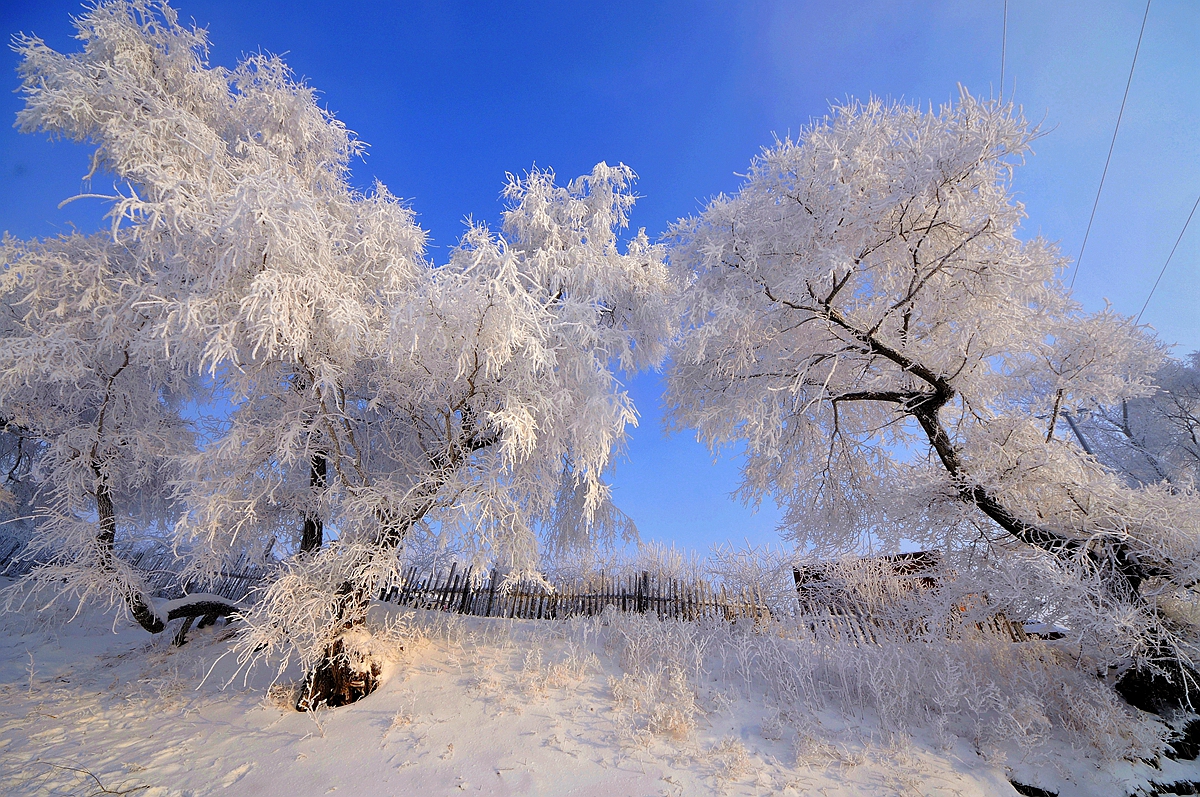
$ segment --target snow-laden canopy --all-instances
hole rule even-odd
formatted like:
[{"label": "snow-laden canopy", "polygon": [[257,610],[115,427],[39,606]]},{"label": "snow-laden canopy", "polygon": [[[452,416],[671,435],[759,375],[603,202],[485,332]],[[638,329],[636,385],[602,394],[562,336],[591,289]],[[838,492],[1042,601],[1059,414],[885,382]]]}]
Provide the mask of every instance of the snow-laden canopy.
[{"label": "snow-laden canopy", "polygon": [[1056,430],[1065,410],[1116,404],[1148,394],[1165,349],[1153,336],[1111,310],[1085,314],[1057,277],[1066,263],[1050,243],[1019,235],[1023,209],[1012,193],[1011,175],[1037,134],[1011,106],[974,99],[964,91],[957,102],[935,110],[876,100],[839,105],[795,139],[779,142],[753,161],[743,187],[674,226],[671,262],[689,284],[684,293],[685,330],[668,381],[676,426],[695,426],[712,447],[745,441],[744,494],[755,501],[770,496],[786,506],[786,526],[797,541],[820,551],[917,543],[955,550],[974,545],[1041,551],[1057,564],[1080,565],[1079,578],[1107,583],[1095,601],[1134,600],[1148,579],[1167,592],[1195,581],[1200,530],[1195,494],[1152,485],[1134,490]]},{"label": "snow-laden canopy", "polygon": [[[502,231],[473,226],[445,264],[431,261],[412,211],[380,185],[365,194],[350,185],[350,164],[363,146],[274,55],[252,54],[231,71],[206,63],[207,33],[183,27],[166,4],[116,1],[96,4],[77,20],[82,51],[60,54],[33,37],[18,38],[25,105],[17,120],[22,130],[67,138],[93,147],[93,170],[117,176],[107,234],[5,246],[4,302],[20,320],[3,345],[10,367],[0,379],[0,407],[31,406],[23,391],[81,388],[52,424],[98,440],[115,425],[116,390],[142,390],[146,396],[120,394],[122,443],[79,446],[70,466],[42,457],[48,481],[72,484],[70,512],[81,529],[99,506],[106,567],[77,563],[96,585],[112,584],[112,548],[138,532],[121,500],[148,459],[169,463],[175,546],[186,562],[184,577],[210,578],[240,556],[304,552],[294,565],[341,580],[312,587],[326,597],[336,594],[364,595],[395,565],[397,549],[416,526],[434,520],[472,540],[481,555],[522,570],[535,565],[542,526],[555,546],[595,542],[608,527],[627,532],[601,478],[637,413],[615,374],[660,363],[670,331],[670,286],[662,249],[640,234],[620,241],[634,198],[632,169],[603,164],[562,188],[547,170],[510,178]],[[197,451],[174,397],[186,386],[200,395],[187,420],[209,409],[221,422]],[[268,594],[263,616],[290,615],[301,595],[279,589]],[[165,440],[146,420],[158,407],[186,441]],[[319,656],[321,644],[290,640]],[[353,618],[339,615],[318,636]]]}]

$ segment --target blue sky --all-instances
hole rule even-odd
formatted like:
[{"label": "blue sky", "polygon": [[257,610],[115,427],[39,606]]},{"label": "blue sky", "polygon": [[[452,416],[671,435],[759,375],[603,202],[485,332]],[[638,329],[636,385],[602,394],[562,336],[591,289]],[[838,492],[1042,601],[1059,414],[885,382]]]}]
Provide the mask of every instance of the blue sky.
[{"label": "blue sky", "polygon": [[[495,221],[505,173],[542,165],[569,179],[602,160],[627,163],[641,175],[633,223],[656,236],[674,219],[700,210],[710,195],[735,191],[751,157],[778,136],[794,133],[836,99],[872,95],[936,105],[956,96],[958,83],[983,96],[999,91],[1003,1],[756,2],[452,3],[335,3],[176,0],[182,18],[209,28],[214,64],[231,65],[243,54],[261,49],[279,54],[371,148],[353,176],[365,188],[377,177],[410,203],[433,238],[435,260],[458,239],[465,215]],[[1200,189],[1200,5],[1191,0],[1154,0],[1112,162],[1075,288],[1084,306],[1138,313]],[[1015,182],[1029,215],[1027,230],[1057,241],[1072,258],[1079,251],[1116,119],[1145,6],[1141,0],[1095,0],[1088,2],[1009,0],[1005,92],[1048,130]],[[688,435],[663,436],[658,377],[649,373],[630,382],[644,420],[614,476],[615,497],[647,536],[702,550],[719,541],[776,542],[778,513],[768,505],[755,514],[728,497],[737,484],[737,456],[712,457]],[[92,199],[55,207],[79,190],[88,165],[86,148],[19,134],[0,124],[0,228],[22,238],[97,226],[104,208]],[[1182,354],[1200,348],[1199,219],[1186,235],[1143,318]],[[34,32],[57,49],[75,49],[69,16],[82,8],[72,0],[0,0],[0,33]],[[0,78],[16,89],[15,55],[0,53]],[[0,91],[0,117],[11,120],[19,107],[17,95]]]}]

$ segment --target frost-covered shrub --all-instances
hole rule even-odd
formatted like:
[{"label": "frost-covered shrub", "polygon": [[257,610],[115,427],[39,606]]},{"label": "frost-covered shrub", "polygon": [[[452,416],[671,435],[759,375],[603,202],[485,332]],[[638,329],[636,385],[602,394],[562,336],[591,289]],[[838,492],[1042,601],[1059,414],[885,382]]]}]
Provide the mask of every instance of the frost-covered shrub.
[{"label": "frost-covered shrub", "polygon": [[573,549],[554,552],[545,559],[543,563],[548,578],[566,582],[589,582],[601,573],[608,578],[626,578],[648,573],[662,580],[676,580],[691,584],[704,578],[707,572],[705,561],[693,550],[652,540],[639,542],[635,547],[602,547],[591,549]]},{"label": "frost-covered shrub", "polygon": [[705,651],[709,638],[698,623],[659,621],[652,616],[619,612],[609,609],[598,622],[602,623],[606,650],[614,655],[625,674],[620,678],[610,678],[609,683],[617,709],[619,729],[633,739],[645,732],[683,738],[690,734],[700,714],[695,695],[705,675]]},{"label": "frost-covered shrub", "polygon": [[640,730],[679,739],[686,738],[694,730],[699,710],[696,704],[695,693],[686,673],[672,664],[664,671],[627,673],[620,678],[610,677],[609,684],[617,710],[620,731],[636,736]]},{"label": "frost-covered shrub", "polygon": [[741,741],[732,737],[726,737],[708,751],[707,758],[714,770],[714,776],[718,786],[724,791],[727,786],[745,777],[753,771],[753,763],[750,753]]},{"label": "frost-covered shrub", "polygon": [[795,606],[796,594],[793,567],[797,557],[786,549],[769,545],[737,548],[729,543],[713,547],[705,563],[705,570],[709,576],[735,594],[744,591],[762,596],[770,606],[789,612]]},{"label": "frost-covered shrub", "polygon": [[659,541],[651,541],[638,545],[636,555],[626,569],[635,572],[648,572],[658,574],[660,578],[689,582],[694,582],[703,578],[705,571],[703,563],[698,554],[690,549],[678,549],[673,542],[668,545]]},{"label": "frost-covered shrub", "polygon": [[[1141,588],[1141,600],[1113,600],[1110,582],[1089,563],[1049,558],[1018,550],[973,566],[958,581],[972,584],[979,594],[986,595],[990,611],[1003,613],[1009,618],[1054,625],[1062,630],[1077,653],[1095,672],[1123,671],[1129,667],[1156,668],[1166,659],[1193,665],[1200,660],[1200,624],[1195,609],[1195,596],[1191,589],[1181,589],[1169,579],[1149,579]],[[1185,683],[1180,686],[1193,695],[1200,684]]]}]

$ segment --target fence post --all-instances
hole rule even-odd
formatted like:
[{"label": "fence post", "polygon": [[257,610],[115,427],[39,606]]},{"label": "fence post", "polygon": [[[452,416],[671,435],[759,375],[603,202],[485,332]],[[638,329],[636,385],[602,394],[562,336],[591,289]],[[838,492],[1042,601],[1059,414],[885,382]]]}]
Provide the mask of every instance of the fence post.
[{"label": "fence post", "polygon": [[498,573],[498,569],[494,566],[491,575],[489,594],[486,611],[484,616],[491,616],[492,609],[495,592]]},{"label": "fence post", "polygon": [[470,566],[466,572],[463,579],[463,592],[461,601],[458,610],[460,614],[466,614],[471,595],[471,577],[473,570],[473,566]]},{"label": "fence post", "polygon": [[435,607],[439,610],[443,610],[443,608],[448,608],[450,601],[450,595],[453,588],[453,584],[457,566],[457,561],[452,561],[451,568],[444,584],[436,600]]}]

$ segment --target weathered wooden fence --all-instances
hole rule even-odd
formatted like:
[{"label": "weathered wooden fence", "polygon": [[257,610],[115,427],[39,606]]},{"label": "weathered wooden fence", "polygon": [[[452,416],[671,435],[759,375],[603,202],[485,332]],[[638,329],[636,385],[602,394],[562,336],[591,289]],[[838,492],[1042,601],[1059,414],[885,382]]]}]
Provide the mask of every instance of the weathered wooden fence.
[{"label": "weathered wooden fence", "polygon": [[[540,619],[600,615],[610,606],[619,611],[651,614],[663,619],[695,620],[709,618],[730,621],[742,618],[761,620],[778,614],[781,607],[770,607],[758,591],[744,590],[732,593],[724,587],[716,588],[702,581],[687,582],[647,572],[612,576],[602,573],[575,582],[556,584],[552,590],[536,585],[515,584],[506,590],[503,577],[495,569],[481,574],[470,568],[461,571],[455,563],[447,571],[424,572],[413,566],[396,583],[379,591],[380,600],[403,606],[479,616],[524,619]],[[833,607],[800,616],[800,600],[792,612],[816,633],[855,644],[879,644],[885,640],[910,639],[934,633],[928,620],[890,620]],[[981,632],[1020,641],[1026,638],[1021,625],[998,615],[973,625]]]},{"label": "weathered wooden fence", "polygon": [[[692,621],[708,618],[729,621],[745,618],[764,620],[779,613],[780,607],[771,607],[757,590],[732,591],[700,581],[684,581],[649,572],[613,575],[601,572],[584,579],[554,585],[552,589],[529,583],[506,584],[497,570],[479,572],[472,568],[460,569],[455,562],[446,570],[424,571],[411,566],[398,581],[379,590],[379,599],[396,605],[479,616],[533,620],[598,615],[610,607],[618,611],[651,614],[659,618]],[[210,586],[179,584],[178,563],[171,553],[135,552],[124,558],[146,575],[151,590],[171,597],[182,592],[204,591],[240,602],[271,577],[274,567],[253,561],[239,561]],[[797,577],[798,604],[786,613],[797,615],[816,633],[855,644],[878,644],[886,639],[911,638],[929,633],[920,621],[891,622],[832,604],[815,610],[805,605],[803,585]],[[997,634],[1018,641],[1026,638],[1021,625],[998,615],[976,625],[983,632]],[[33,564],[13,557],[14,551],[0,558],[0,574],[23,575]]]},{"label": "weathered wooden fence", "polygon": [[275,568],[265,564],[242,559],[227,570],[221,571],[216,582],[209,586],[193,583],[183,584],[180,588],[177,559],[172,553],[160,553],[138,552],[127,557],[129,564],[147,574],[151,592],[169,593],[181,591],[185,593],[202,592],[219,595],[233,601],[243,601],[254,588],[266,582]]},{"label": "weathered wooden fence", "polygon": [[[584,580],[556,585],[551,589],[529,584],[504,585],[504,577],[494,570],[480,574],[471,568],[462,570],[453,562],[448,570],[420,571],[416,566],[406,570],[400,580],[380,590],[379,599],[399,605],[481,616],[532,619],[598,615],[610,606],[620,611],[654,614],[661,618],[693,620],[709,617],[727,619],[768,617],[770,610],[761,596],[747,591],[733,592],[701,582],[686,582],[647,572],[620,576],[600,573]],[[204,591],[239,602],[268,580],[274,568],[260,563],[239,560],[212,585],[179,584],[178,562],[170,552],[138,552],[124,556],[127,562],[145,574],[151,592],[173,597],[182,592]],[[26,574],[37,562],[13,557],[15,550],[0,558],[0,575],[19,576]]]},{"label": "weathered wooden fence", "polygon": [[[169,552],[137,551],[118,555],[133,567],[141,571],[146,578],[150,593],[176,597],[186,592],[203,592],[219,595],[233,601],[243,601],[255,587],[265,582],[274,570],[270,566],[241,559],[229,569],[220,573],[216,583],[204,589],[198,584],[180,584],[178,560]],[[20,546],[15,544],[5,549],[0,548],[0,576],[19,577],[27,574],[42,562],[32,558],[18,556]]]},{"label": "weathered wooden fence", "polygon": [[398,582],[380,591],[380,600],[404,606],[455,612],[479,616],[536,619],[598,615],[610,606],[619,611],[652,614],[665,619],[697,620],[703,618],[766,618],[772,613],[761,596],[746,590],[736,593],[701,582],[686,582],[647,572],[621,576],[611,576],[601,572],[585,580],[555,585],[552,591],[537,585],[518,584],[505,586],[503,577],[495,569],[481,574],[470,568],[462,571],[453,563],[448,571],[424,573],[414,567],[405,572]]},{"label": "weathered wooden fence", "polygon": [[[834,609],[830,609],[825,612],[798,615],[798,619],[814,633],[832,639],[858,644],[881,644],[886,641],[909,640],[931,637],[936,634],[955,635],[967,630],[967,623],[950,617],[948,622],[936,624],[927,619],[918,618],[901,620],[878,617]],[[970,622],[975,630],[983,634],[998,636],[1013,641],[1024,641],[1028,638],[1021,623],[1011,621],[1001,614],[997,614],[978,622]]]},{"label": "weathered wooden fence", "polygon": [[[806,619],[815,633],[819,625],[825,633],[854,642],[877,644],[883,639],[910,639],[928,636],[935,632],[929,617],[901,619],[880,617],[863,606],[852,586],[839,583],[834,564],[825,562],[793,567],[794,582],[798,600],[798,614]],[[936,551],[917,551],[859,559],[858,564],[877,567],[889,576],[899,594],[927,593],[937,589],[943,582],[942,555]],[[1002,614],[992,614],[972,624],[979,632],[1019,641],[1027,639],[1023,624],[1010,620]],[[944,616],[936,633],[956,634],[966,630],[963,617],[968,608],[965,604]],[[982,599],[977,594],[970,603],[977,606]]]}]

